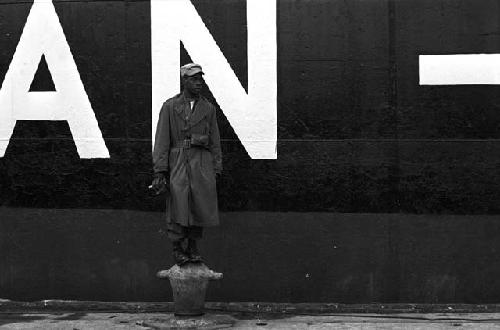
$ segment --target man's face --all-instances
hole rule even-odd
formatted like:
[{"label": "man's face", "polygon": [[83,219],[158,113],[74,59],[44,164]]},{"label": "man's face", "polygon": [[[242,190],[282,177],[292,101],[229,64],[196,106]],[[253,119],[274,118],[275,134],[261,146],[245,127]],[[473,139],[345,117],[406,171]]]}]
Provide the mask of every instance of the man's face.
[{"label": "man's face", "polygon": [[184,76],[184,88],[194,95],[198,95],[200,92],[203,86],[204,81],[201,73],[197,73],[197,74],[190,76]]}]

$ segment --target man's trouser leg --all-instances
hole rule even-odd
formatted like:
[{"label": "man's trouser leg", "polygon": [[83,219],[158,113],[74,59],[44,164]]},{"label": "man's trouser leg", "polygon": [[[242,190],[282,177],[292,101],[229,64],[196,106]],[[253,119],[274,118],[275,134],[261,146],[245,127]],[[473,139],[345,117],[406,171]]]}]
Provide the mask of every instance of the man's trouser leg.
[{"label": "man's trouser leg", "polygon": [[202,238],[202,236],[203,228],[198,226],[191,226],[186,229],[187,240],[188,242],[187,249],[186,251],[189,257],[192,262],[202,262],[203,260],[199,252],[197,245],[197,241]]},{"label": "man's trouser leg", "polygon": [[188,226],[190,227],[183,226],[177,223],[167,223],[167,235],[169,239],[173,242],[180,241],[187,239],[191,239],[198,240],[202,238],[203,231],[203,227],[197,226]]},{"label": "man's trouser leg", "polygon": [[[167,223],[167,235],[173,243],[173,254],[175,262],[180,266],[188,261],[197,262],[201,262],[202,259],[198,251],[197,244],[196,245],[197,240],[201,239],[202,237],[203,228],[199,226],[191,226],[187,227],[176,223]],[[187,241],[187,245],[186,249],[183,248],[183,244],[186,239]]]},{"label": "man's trouser leg", "polygon": [[173,242],[181,242],[186,238],[185,235],[184,227],[179,224],[173,222],[171,223],[167,223],[167,235],[169,239]]},{"label": "man's trouser leg", "polygon": [[189,261],[190,259],[183,246],[183,243],[185,239],[185,233],[182,226],[176,223],[167,223],[167,234],[168,238],[172,241],[173,246],[172,253],[174,261],[177,265],[181,266]]}]

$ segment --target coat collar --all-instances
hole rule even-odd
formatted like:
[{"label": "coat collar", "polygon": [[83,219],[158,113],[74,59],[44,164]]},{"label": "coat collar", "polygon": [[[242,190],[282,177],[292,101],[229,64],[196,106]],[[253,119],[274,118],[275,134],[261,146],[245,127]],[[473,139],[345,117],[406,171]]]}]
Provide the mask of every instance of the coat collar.
[{"label": "coat collar", "polygon": [[[197,103],[194,112],[190,118],[189,123],[190,121],[190,126],[193,126],[203,119],[209,110],[209,107],[207,106],[208,102],[201,94]],[[175,112],[184,120],[186,116],[184,115],[186,107],[190,107],[189,101],[185,97],[183,93],[179,93],[178,101],[175,107]]]}]

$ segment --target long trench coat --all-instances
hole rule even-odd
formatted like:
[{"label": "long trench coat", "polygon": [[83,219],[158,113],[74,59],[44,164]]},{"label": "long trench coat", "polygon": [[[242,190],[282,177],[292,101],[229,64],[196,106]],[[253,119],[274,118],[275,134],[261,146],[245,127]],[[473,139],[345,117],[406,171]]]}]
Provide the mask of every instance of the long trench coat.
[{"label": "long trench coat", "polygon": [[[169,173],[169,193],[167,199],[167,223],[177,223],[183,226],[199,226],[203,227],[219,225],[219,221],[216,186],[216,173],[222,172],[222,161],[219,131],[216,118],[216,108],[202,96],[196,102],[192,111],[190,104],[182,93],[167,100],[163,105],[160,113],[155,136],[155,142],[153,154],[154,173],[160,172]],[[209,136],[208,148],[190,146],[189,148],[182,144],[184,140],[189,138],[193,134],[204,134]]]}]

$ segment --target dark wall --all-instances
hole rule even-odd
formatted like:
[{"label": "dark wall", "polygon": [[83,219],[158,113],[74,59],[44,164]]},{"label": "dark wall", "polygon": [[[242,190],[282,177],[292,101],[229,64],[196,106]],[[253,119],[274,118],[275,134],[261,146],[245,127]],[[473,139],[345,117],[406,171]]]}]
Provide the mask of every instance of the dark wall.
[{"label": "dark wall", "polygon": [[[225,171],[219,185],[219,202],[225,221],[204,243],[213,265],[228,273],[228,280],[212,291],[214,300],[385,302],[495,302],[499,297],[484,287],[484,282],[496,286],[500,265],[489,255],[498,248],[492,234],[497,232],[500,203],[500,89],[496,86],[418,86],[418,54],[500,53],[500,5],[494,0],[459,1],[409,0],[300,1],[278,0],[278,160],[250,160],[222,112],[217,113],[222,134]],[[147,195],[151,176],[151,37],[149,1],[53,1],[110,154],[110,159],[80,160],[66,122],[19,121],[4,158],[0,158],[0,274],[0,297],[16,299],[51,298],[121,300],[155,300],[169,296],[158,293],[153,270],[170,262],[165,236],[154,236],[160,229],[164,200]],[[192,0],[244,87],[247,79],[245,1]],[[31,5],[29,1],[0,2],[0,81],[7,71]],[[31,90],[51,90],[50,75],[42,64]],[[327,242],[333,241],[350,242],[350,254],[338,255]],[[115,234],[130,238],[130,245],[116,245]],[[247,292],[241,283],[255,279],[255,291]],[[189,62],[189,55],[183,50],[182,63]],[[43,281],[25,274],[29,273],[45,276]],[[234,255],[222,256],[230,245]],[[71,269],[86,273],[78,278]],[[216,103],[208,89],[204,92]],[[323,274],[318,278],[304,275]]]},{"label": "dark wall", "polygon": [[[224,273],[224,279],[210,285],[207,299],[213,301],[327,302],[353,303],[386,302],[436,303],[498,303],[500,268],[498,262],[500,223],[498,216],[415,215],[401,214],[357,214],[285,212],[224,212],[221,216],[221,227],[207,229],[200,245],[209,267]],[[124,210],[40,209],[0,208],[0,250],[0,297],[26,300],[61,299],[119,301],[172,301],[169,284],[154,277],[157,271],[171,266],[171,250],[166,237],[162,213]]]}]

